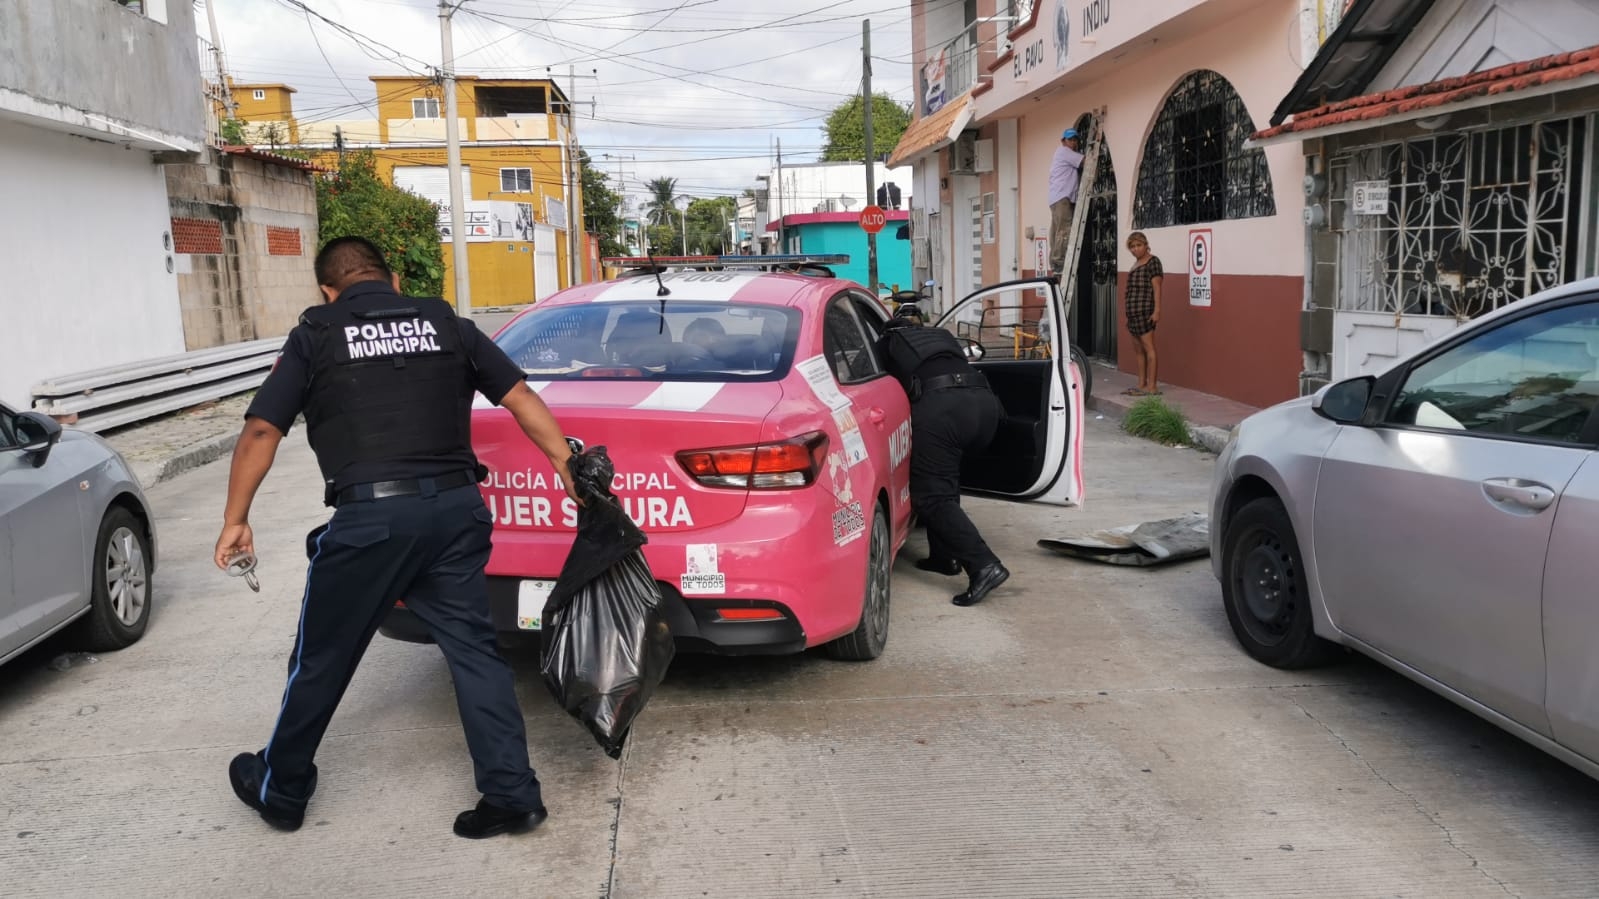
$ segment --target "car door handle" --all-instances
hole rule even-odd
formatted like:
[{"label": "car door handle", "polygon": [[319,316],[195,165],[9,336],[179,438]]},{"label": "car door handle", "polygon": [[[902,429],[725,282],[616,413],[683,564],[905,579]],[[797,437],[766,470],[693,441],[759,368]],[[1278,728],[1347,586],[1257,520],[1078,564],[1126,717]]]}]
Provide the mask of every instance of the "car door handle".
[{"label": "car door handle", "polygon": [[881,409],[875,407],[868,410],[867,416],[870,421],[877,425],[882,425],[886,418],[885,412]]},{"label": "car door handle", "polygon": [[1543,484],[1518,478],[1495,478],[1482,481],[1483,491],[1489,499],[1499,503],[1517,506],[1532,510],[1543,510],[1552,504],[1556,495],[1553,489]]}]

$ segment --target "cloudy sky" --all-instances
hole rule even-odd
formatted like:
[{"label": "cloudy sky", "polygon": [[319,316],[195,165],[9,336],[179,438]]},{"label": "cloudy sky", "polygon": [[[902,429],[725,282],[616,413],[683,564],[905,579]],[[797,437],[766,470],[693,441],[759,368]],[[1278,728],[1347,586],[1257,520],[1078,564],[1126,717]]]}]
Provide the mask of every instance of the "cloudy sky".
[{"label": "cloudy sky", "polygon": [[[491,77],[558,77],[565,89],[570,65],[576,67],[575,95],[579,105],[578,138],[593,158],[637,200],[643,182],[657,176],[678,177],[681,191],[699,196],[739,193],[772,166],[774,148],[781,139],[784,161],[815,161],[824,142],[820,127],[828,111],[858,90],[861,74],[861,20],[871,19],[875,90],[889,92],[906,104],[911,98],[910,0],[467,0],[452,20],[457,73]],[[201,34],[208,33],[203,3],[213,3],[230,73],[238,81],[284,82],[296,88],[295,111],[300,119],[375,118],[374,74],[423,73],[440,64],[438,0],[202,0],[197,9]]]}]

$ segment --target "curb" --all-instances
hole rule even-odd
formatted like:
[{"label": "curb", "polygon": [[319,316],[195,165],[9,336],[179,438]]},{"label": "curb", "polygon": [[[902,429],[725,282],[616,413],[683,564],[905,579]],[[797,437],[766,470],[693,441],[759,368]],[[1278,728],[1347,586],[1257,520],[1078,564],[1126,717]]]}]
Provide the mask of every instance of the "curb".
[{"label": "curb", "polygon": [[203,466],[230,453],[236,444],[239,435],[235,432],[199,441],[160,461],[133,466],[142,486],[148,488],[184,473]]},{"label": "curb", "polygon": [[[1219,455],[1224,448],[1231,435],[1231,429],[1189,424],[1189,438],[1192,448]],[[1108,420],[1120,423],[1124,417],[1127,408],[1091,395],[1085,404],[1086,408],[1103,416]]]}]

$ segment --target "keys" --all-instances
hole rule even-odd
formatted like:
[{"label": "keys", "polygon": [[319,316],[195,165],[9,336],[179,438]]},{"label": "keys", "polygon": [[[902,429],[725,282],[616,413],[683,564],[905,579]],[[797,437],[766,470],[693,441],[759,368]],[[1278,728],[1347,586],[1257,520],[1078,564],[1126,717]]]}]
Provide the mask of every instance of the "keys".
[{"label": "keys", "polygon": [[226,570],[226,574],[233,577],[243,577],[248,587],[254,592],[259,593],[259,582],[255,572],[257,561],[253,553],[240,553],[230,557]]}]

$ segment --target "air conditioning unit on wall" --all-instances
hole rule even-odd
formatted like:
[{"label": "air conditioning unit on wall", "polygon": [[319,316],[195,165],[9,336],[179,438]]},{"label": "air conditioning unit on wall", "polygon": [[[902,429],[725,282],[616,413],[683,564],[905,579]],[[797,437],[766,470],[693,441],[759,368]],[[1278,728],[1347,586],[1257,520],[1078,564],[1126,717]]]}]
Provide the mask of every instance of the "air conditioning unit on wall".
[{"label": "air conditioning unit on wall", "polygon": [[963,132],[950,149],[950,173],[961,175],[985,174],[994,171],[994,141],[990,139],[978,140],[978,131],[968,130]]},{"label": "air conditioning unit on wall", "polygon": [[977,131],[964,131],[949,148],[950,158],[950,165],[949,170],[952,175],[971,175],[977,173],[978,154],[977,149]]}]

